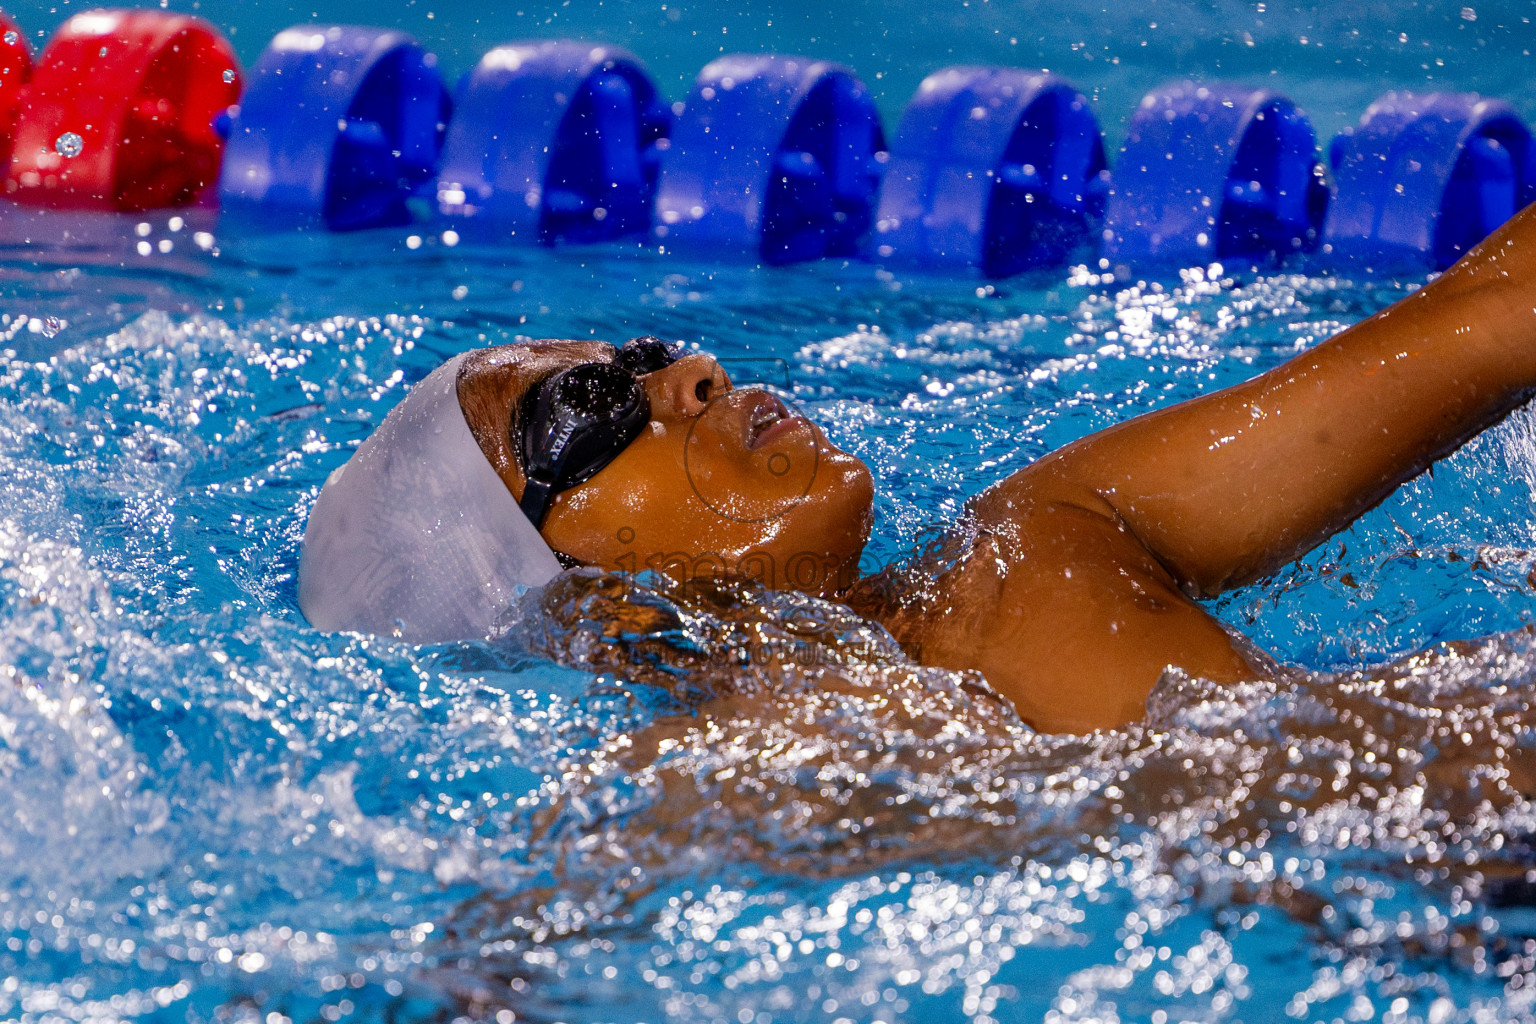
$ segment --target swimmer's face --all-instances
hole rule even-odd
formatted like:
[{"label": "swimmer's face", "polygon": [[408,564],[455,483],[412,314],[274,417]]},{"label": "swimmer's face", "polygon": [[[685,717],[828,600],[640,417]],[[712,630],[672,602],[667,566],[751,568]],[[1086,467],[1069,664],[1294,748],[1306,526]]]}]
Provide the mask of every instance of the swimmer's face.
[{"label": "swimmer's face", "polygon": [[[852,582],[871,523],[872,478],[862,461],[832,446],[815,423],[792,415],[775,397],[757,390],[736,390],[715,359],[694,352],[640,379],[650,403],[650,423],[613,461],[586,482],[556,494],[541,532],[551,546],[583,563],[620,571],[659,570],[680,578],[725,574],[746,575],[773,587],[830,595]],[[459,372],[458,393],[468,424],[483,452],[516,498],[521,498],[525,481],[514,441],[519,405],[529,389],[557,372],[585,363],[614,361],[617,349],[601,342],[543,341],[488,349],[469,355]]]}]

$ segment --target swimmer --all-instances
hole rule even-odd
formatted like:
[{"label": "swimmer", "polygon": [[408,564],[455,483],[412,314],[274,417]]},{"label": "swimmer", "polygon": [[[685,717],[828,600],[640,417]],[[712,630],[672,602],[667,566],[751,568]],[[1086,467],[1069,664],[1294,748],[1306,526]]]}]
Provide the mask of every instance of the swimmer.
[{"label": "swimmer", "polygon": [[1274,572],[1354,521],[1404,482],[1502,418],[1536,392],[1536,210],[1533,205],[1415,294],[1246,383],[1129,420],[1066,445],[977,495],[966,507],[956,556],[924,581],[893,571],[859,581],[855,571],[871,525],[872,479],[867,468],[765,392],[736,391],[715,359],[641,338],[623,345],[550,340],[491,348],[458,357],[422,381],[323,488],[306,530],[299,575],[299,606],[316,628],[380,633],[420,642],[486,637],[521,585],[541,585],[569,564],[624,571],[706,565],[838,599],[879,622],[925,665],[978,670],[1037,730],[1078,732],[1124,724],[1143,716],[1147,695],[1169,667],[1221,682],[1265,677],[1277,669],[1271,660],[1204,610],[1198,601]]}]

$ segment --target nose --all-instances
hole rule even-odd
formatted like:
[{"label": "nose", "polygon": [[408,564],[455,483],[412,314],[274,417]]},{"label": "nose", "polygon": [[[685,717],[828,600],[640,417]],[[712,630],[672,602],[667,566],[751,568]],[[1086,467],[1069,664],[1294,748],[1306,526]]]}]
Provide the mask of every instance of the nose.
[{"label": "nose", "polygon": [[644,383],[652,408],[652,417],[669,416],[688,418],[697,416],[714,400],[732,389],[732,384],[727,374],[713,357],[704,353],[692,353],[653,373],[646,375]]}]

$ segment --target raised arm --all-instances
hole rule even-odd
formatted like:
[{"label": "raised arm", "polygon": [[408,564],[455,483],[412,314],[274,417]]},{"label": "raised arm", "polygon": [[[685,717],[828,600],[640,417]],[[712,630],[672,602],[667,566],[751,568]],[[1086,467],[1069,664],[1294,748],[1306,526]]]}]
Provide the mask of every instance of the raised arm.
[{"label": "raised arm", "polygon": [[1525,210],[1437,280],[1390,308],[1249,382],[1128,421],[1065,446],[978,496],[970,508],[984,534],[972,556],[937,582],[929,601],[885,616],[894,633],[930,663],[981,670],[1035,725],[1048,729],[1084,729],[1139,718],[1148,691],[1168,665],[1211,678],[1234,679],[1264,673],[1266,663],[1191,601],[1270,573],[1343,528],[1433,461],[1496,422],[1536,391],[1536,208]]},{"label": "raised arm", "polygon": [[1343,528],[1410,478],[1524,402],[1536,388],[1536,207],[1528,208],[1437,280],[1400,302],[1282,365],[1240,385],[1120,424],[1060,449],[990,490],[975,503],[976,514],[993,523],[1011,519],[1010,503],[1046,500],[1075,503],[1119,518],[1188,591],[1210,596],[1273,571]]}]

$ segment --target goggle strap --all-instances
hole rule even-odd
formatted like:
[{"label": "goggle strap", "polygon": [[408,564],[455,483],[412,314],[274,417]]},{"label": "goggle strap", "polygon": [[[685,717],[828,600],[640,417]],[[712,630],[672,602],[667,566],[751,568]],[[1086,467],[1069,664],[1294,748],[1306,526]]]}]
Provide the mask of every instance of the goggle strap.
[{"label": "goggle strap", "polygon": [[[679,357],[675,347],[647,335],[627,342],[614,364],[582,364],[549,376],[524,396],[519,422],[513,429],[517,451],[526,474],[524,491],[519,507],[536,529],[541,529],[555,492],[584,482],[608,464],[621,449],[633,441],[649,418],[649,404],[637,376],[671,364]],[[563,421],[554,392],[558,382],[586,366],[605,367],[611,365],[629,373],[637,400],[630,403],[630,412],[617,405],[607,422],[581,423]],[[611,449],[605,453],[587,451],[587,465],[567,466],[568,453],[575,447],[580,450],[590,442],[584,440],[578,445],[578,434],[587,437],[607,432]],[[536,450],[534,425],[539,423],[546,432],[552,420],[556,429],[539,439],[548,449]]]},{"label": "goggle strap", "polygon": [[552,500],[553,489],[550,483],[528,478],[525,483],[523,494],[519,507],[536,529],[541,529]]}]

